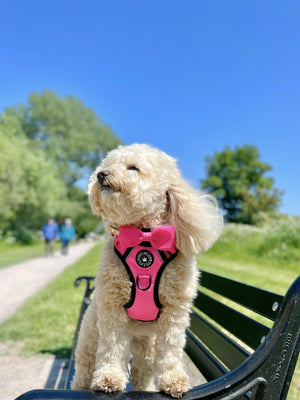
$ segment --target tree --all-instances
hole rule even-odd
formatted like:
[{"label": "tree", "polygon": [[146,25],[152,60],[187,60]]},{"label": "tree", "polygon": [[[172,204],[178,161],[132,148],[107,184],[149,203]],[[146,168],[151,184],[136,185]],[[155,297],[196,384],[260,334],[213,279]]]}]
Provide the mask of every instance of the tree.
[{"label": "tree", "polygon": [[52,216],[62,221],[66,217],[71,217],[74,221],[78,234],[83,235],[93,229],[99,222],[92,216],[85,191],[76,186],[78,180],[88,175],[99,163],[104,154],[118,145],[120,141],[113,133],[109,126],[103,123],[90,108],[86,107],[80,100],[71,96],[61,97],[48,90],[42,93],[31,93],[27,104],[8,108],[0,116],[0,236],[6,232],[11,232],[22,241],[26,235],[21,234],[28,231],[40,229],[41,225],[47,217]]},{"label": "tree", "polygon": [[72,219],[73,223],[76,228],[76,232],[79,237],[83,237],[87,233],[97,229],[99,224],[99,220],[92,214],[90,206],[88,201],[86,192],[79,188],[75,186],[69,189],[68,201],[65,203],[63,208],[56,214],[57,220],[61,225],[66,217],[67,216]]},{"label": "tree", "polygon": [[256,146],[250,145],[246,145],[241,147],[237,147],[232,151],[228,146],[221,152],[215,152],[213,156],[206,157],[206,166],[207,178],[201,181],[202,188],[215,195],[225,213],[225,219],[230,222],[237,222],[249,224],[257,224],[261,219],[263,214],[276,211],[281,201],[281,197],[283,192],[274,187],[274,180],[270,177],[264,175],[273,168],[270,165],[261,161],[259,152]]},{"label": "tree", "polygon": [[42,221],[46,219],[49,215],[54,215],[60,210],[65,200],[67,193],[64,183],[59,177],[56,170],[51,163],[40,150],[32,151],[31,144],[29,140],[25,137],[14,136],[10,127],[2,123],[0,127],[0,212],[1,216],[0,221],[0,233],[4,234],[10,231],[18,239],[24,242],[25,236],[30,239],[30,235],[24,235],[28,230],[40,228]]},{"label": "tree", "polygon": [[41,93],[34,93],[30,94],[27,107],[23,105],[12,108],[5,109],[6,118],[13,116],[18,119],[24,133],[32,142],[36,146],[43,150],[48,158],[54,162],[67,186],[71,186],[88,173],[99,163],[105,153],[120,144],[120,139],[115,136],[110,127],[102,122],[91,109],[85,106],[81,100],[72,96],[60,97],[51,91],[47,90]]}]

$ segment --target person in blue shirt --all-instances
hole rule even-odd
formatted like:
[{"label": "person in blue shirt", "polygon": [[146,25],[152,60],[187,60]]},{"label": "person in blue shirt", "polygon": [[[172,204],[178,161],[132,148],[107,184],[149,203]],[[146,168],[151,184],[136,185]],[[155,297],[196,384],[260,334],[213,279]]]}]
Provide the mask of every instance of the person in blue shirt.
[{"label": "person in blue shirt", "polygon": [[76,235],[75,229],[70,218],[66,218],[65,221],[65,223],[61,226],[60,231],[60,237],[62,244],[62,249],[61,251],[63,255],[67,255],[68,253],[68,247],[69,241],[75,238],[75,233]]},{"label": "person in blue shirt", "polygon": [[53,244],[55,239],[56,241],[59,237],[59,228],[57,224],[54,220],[54,219],[50,217],[47,222],[42,227],[41,237],[45,242],[45,254],[47,258],[49,255],[53,256],[54,247]]}]

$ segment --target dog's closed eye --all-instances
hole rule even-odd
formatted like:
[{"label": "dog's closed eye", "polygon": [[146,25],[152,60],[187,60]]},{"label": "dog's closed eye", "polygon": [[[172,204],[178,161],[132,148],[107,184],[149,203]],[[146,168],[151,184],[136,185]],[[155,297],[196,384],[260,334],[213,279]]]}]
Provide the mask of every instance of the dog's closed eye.
[{"label": "dog's closed eye", "polygon": [[126,168],[129,170],[134,170],[138,172],[140,171],[140,169],[134,165],[131,165]]}]

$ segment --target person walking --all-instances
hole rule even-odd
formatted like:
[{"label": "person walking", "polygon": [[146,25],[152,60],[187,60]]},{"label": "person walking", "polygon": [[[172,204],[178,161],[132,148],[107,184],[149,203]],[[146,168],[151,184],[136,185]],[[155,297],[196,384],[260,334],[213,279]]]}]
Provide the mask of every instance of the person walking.
[{"label": "person walking", "polygon": [[52,217],[50,217],[47,222],[42,227],[41,239],[45,241],[45,253],[46,257],[51,256],[53,256],[54,251],[54,247],[53,244],[55,239],[56,241],[59,237],[59,228],[57,224]]},{"label": "person walking", "polygon": [[74,226],[72,225],[72,221],[70,218],[66,218],[64,224],[61,226],[60,231],[60,237],[62,244],[62,248],[61,252],[63,255],[67,255],[68,253],[68,245],[71,239],[75,238],[75,234],[76,234]]}]

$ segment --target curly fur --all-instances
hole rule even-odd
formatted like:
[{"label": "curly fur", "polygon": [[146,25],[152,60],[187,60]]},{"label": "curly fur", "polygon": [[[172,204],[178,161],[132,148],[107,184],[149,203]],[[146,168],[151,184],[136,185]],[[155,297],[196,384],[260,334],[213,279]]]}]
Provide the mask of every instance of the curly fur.
[{"label": "curly fur", "polygon": [[[194,256],[210,248],[222,231],[223,220],[219,213],[215,199],[211,196],[192,189],[182,178],[173,158],[162,152],[147,145],[134,144],[129,146],[121,146],[110,152],[92,175],[88,189],[90,205],[94,214],[102,217],[107,226],[117,229],[122,225],[133,224],[140,228],[153,228],[165,224],[174,224],[176,231],[176,246],[179,252],[176,258],[166,267],[160,282],[159,297],[163,307],[158,320],[151,322],[141,322],[130,319],[123,306],[130,300],[131,286],[126,270],[113,250],[114,242],[110,236],[103,250],[101,261],[95,283],[95,292],[91,303],[83,319],[77,346],[75,373],[72,384],[72,389],[97,390],[108,392],[125,390],[128,379],[128,363],[132,354],[131,377],[134,390],[152,390],[157,389],[179,398],[189,389],[188,377],[183,367],[182,359],[185,342],[185,330],[189,324],[189,315],[196,293],[199,275]],[[106,171],[104,178],[99,182],[99,175],[100,171]]]}]

